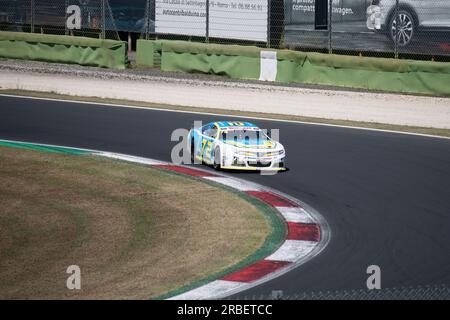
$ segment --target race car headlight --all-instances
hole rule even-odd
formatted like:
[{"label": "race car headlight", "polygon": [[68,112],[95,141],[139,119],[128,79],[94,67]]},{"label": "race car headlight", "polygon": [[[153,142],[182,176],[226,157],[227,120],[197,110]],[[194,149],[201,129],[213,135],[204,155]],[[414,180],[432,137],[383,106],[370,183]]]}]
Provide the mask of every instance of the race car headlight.
[{"label": "race car headlight", "polygon": [[237,155],[244,156],[252,156],[255,154],[251,152],[250,151],[242,150],[237,150],[236,153]]},{"label": "race car headlight", "polygon": [[277,151],[254,151],[240,150],[236,150],[235,153],[240,156],[255,157],[269,157],[278,155],[282,155],[285,153],[284,149],[281,149]]}]

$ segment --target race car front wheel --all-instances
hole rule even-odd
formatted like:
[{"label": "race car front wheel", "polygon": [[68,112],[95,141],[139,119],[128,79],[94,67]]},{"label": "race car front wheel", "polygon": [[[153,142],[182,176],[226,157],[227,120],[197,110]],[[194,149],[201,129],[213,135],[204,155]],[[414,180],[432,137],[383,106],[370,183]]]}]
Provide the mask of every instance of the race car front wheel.
[{"label": "race car front wheel", "polygon": [[216,148],[214,152],[214,161],[213,166],[215,170],[220,170],[221,168],[221,158],[220,149],[218,148]]}]

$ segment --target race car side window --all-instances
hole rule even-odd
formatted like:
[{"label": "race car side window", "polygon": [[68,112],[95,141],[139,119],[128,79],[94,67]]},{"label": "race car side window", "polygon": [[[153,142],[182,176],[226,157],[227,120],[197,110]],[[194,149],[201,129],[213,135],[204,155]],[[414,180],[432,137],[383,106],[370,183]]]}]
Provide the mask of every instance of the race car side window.
[{"label": "race car side window", "polygon": [[206,134],[206,131],[210,129],[211,127],[211,125],[206,125],[202,127],[201,130],[203,134]]},{"label": "race car side window", "polygon": [[215,126],[212,126],[211,128],[204,132],[204,134],[211,138],[216,138],[218,129],[217,126],[213,125]]}]

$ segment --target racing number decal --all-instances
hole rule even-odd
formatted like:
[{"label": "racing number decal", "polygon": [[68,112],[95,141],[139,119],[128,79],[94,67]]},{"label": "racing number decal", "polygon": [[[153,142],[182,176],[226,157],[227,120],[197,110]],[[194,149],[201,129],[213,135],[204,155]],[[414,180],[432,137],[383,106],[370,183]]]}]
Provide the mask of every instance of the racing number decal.
[{"label": "racing number decal", "polygon": [[207,155],[207,156],[211,161],[212,149],[212,141],[207,141],[207,146],[205,151],[205,155]]},{"label": "racing number decal", "polygon": [[203,138],[202,143],[202,148],[201,157],[204,158],[207,154],[211,155],[212,149],[212,141],[210,141],[205,138]]}]

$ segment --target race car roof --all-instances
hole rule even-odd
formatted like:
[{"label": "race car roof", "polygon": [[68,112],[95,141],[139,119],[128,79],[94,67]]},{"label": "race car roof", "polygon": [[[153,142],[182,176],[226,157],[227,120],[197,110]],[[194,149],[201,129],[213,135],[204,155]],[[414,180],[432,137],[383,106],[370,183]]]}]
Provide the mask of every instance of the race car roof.
[{"label": "race car roof", "polygon": [[219,129],[224,130],[240,130],[238,129],[247,130],[251,130],[260,129],[255,125],[253,124],[248,122],[236,121],[221,121],[215,123],[218,127]]}]

